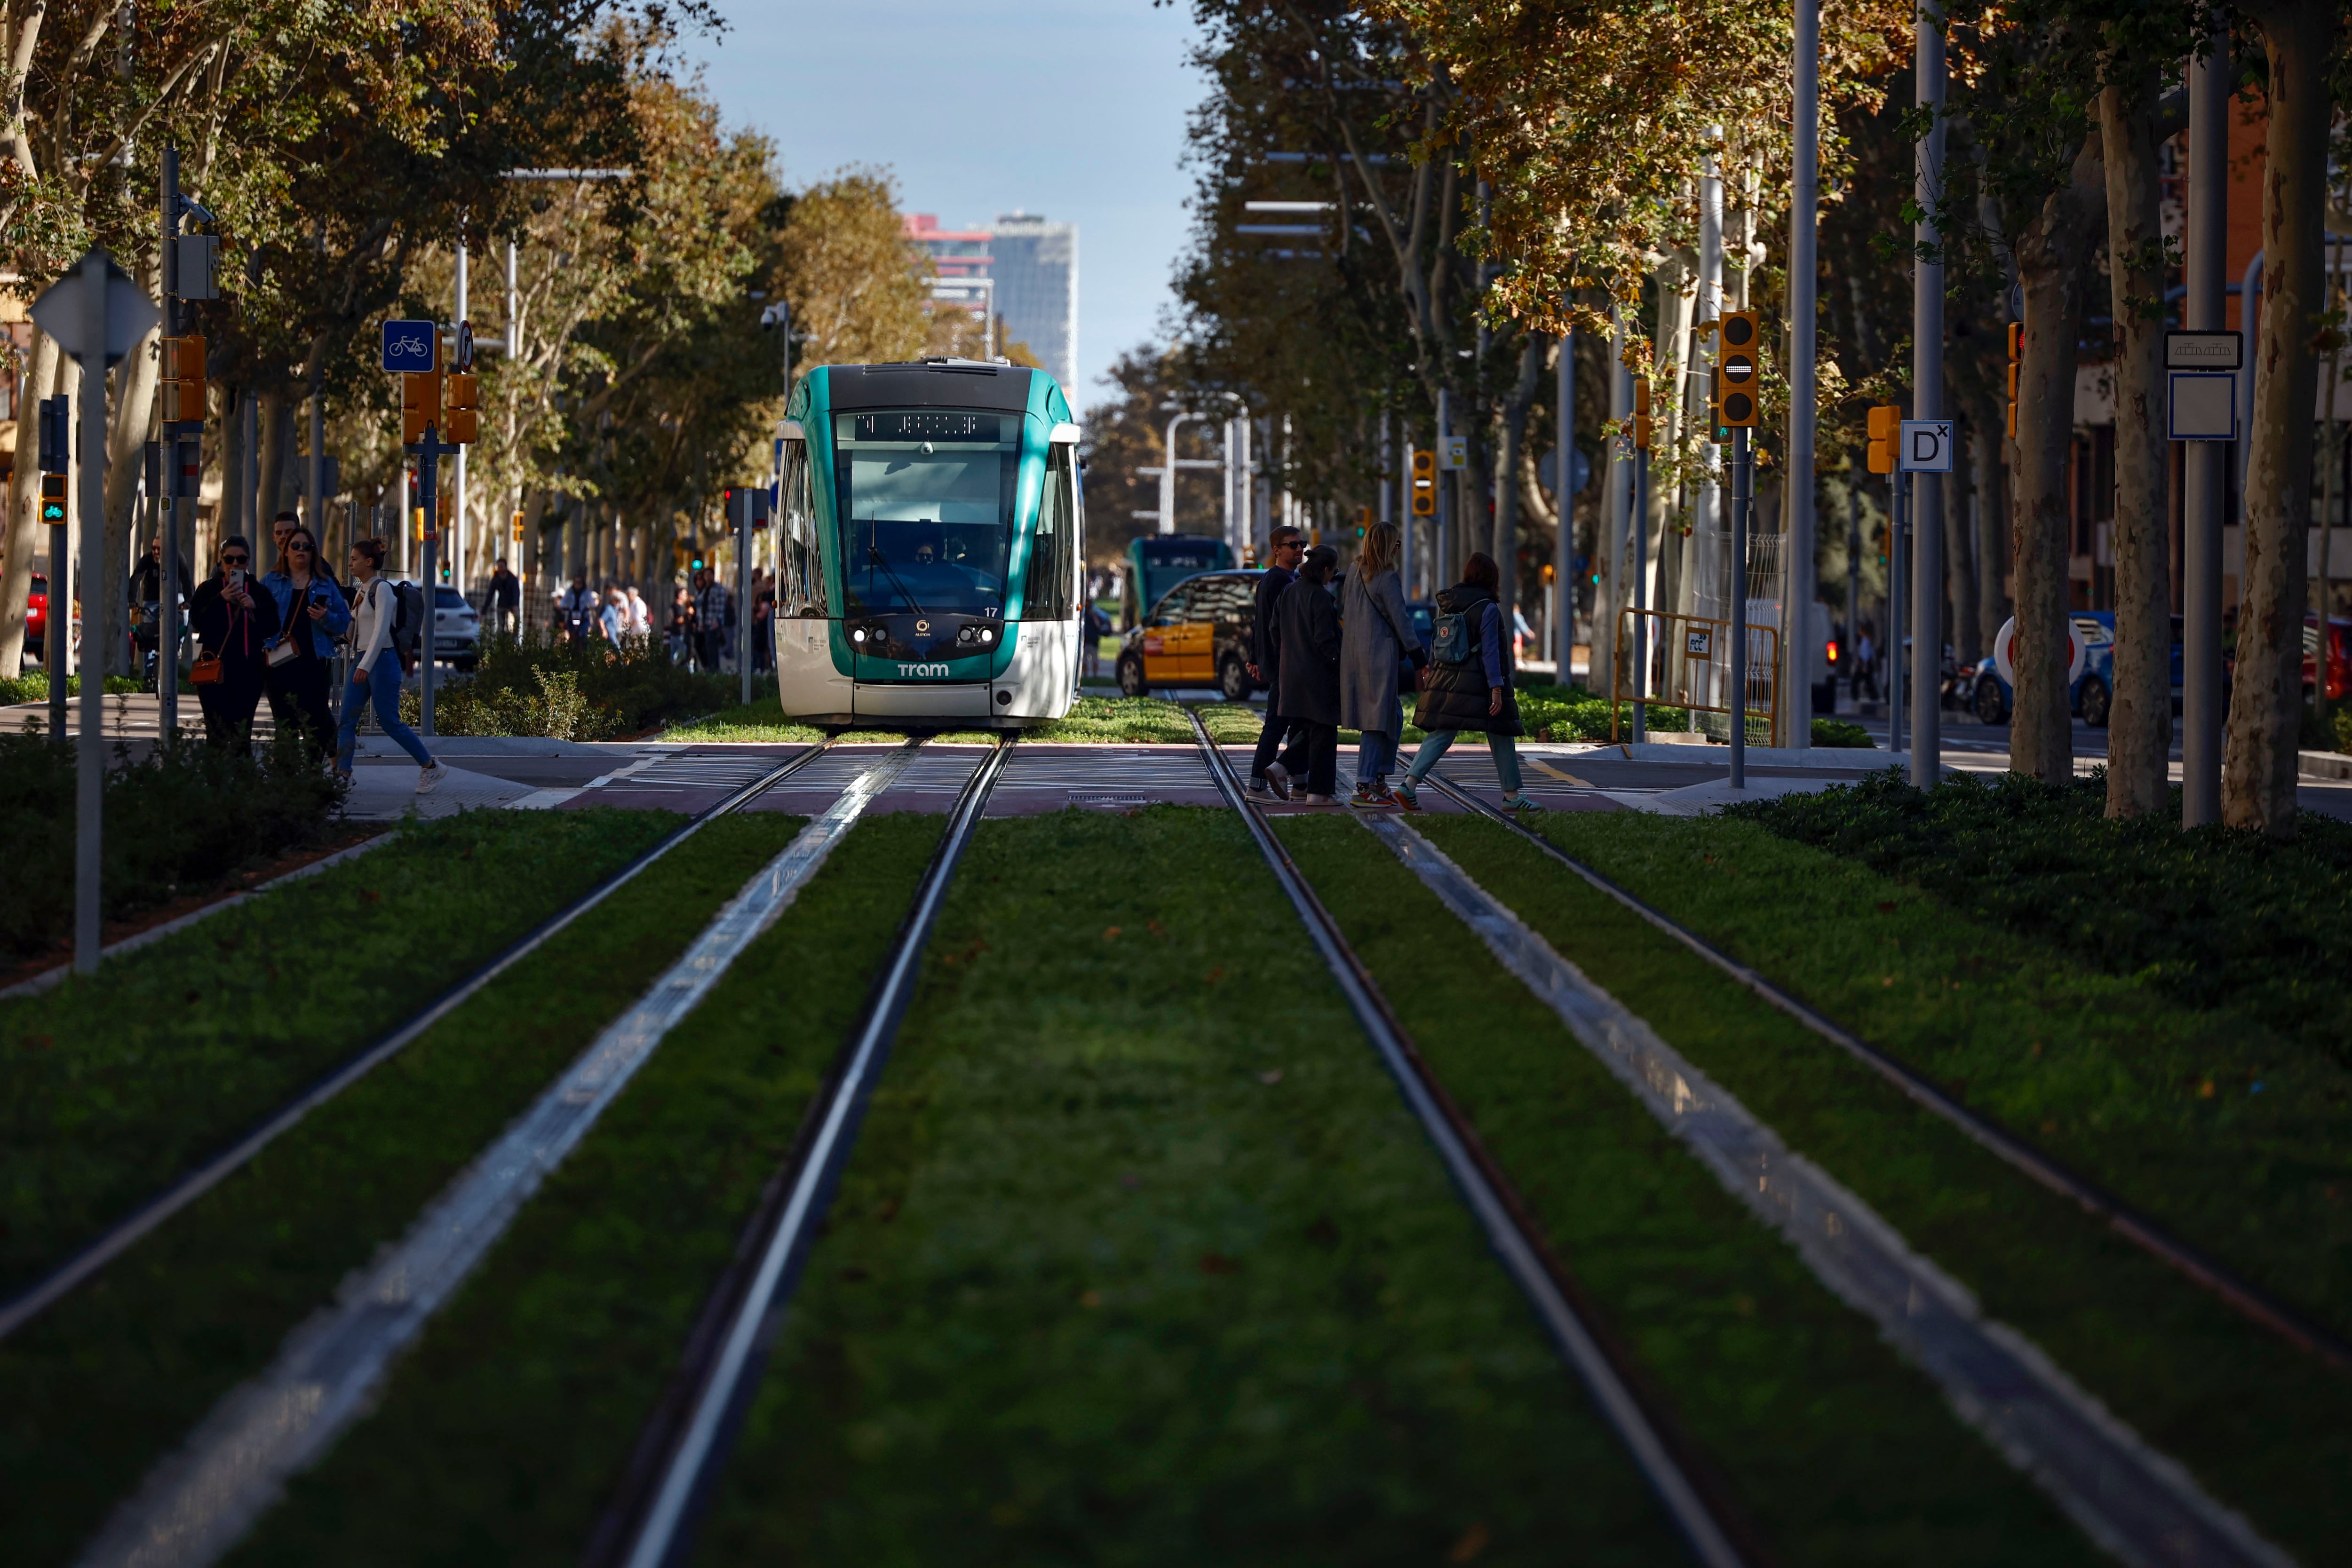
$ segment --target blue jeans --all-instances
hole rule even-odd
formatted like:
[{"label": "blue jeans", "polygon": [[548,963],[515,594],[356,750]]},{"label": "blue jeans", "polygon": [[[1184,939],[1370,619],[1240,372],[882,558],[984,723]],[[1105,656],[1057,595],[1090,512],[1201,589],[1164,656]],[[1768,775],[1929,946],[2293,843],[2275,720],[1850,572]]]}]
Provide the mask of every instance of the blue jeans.
[{"label": "blue jeans", "polygon": [[[1507,797],[1516,797],[1521,793],[1522,779],[1516,753],[1515,737],[1500,734],[1489,734],[1488,742],[1499,781]],[[1419,747],[1409,778],[1417,784],[1430,772],[1455,739],[1458,732],[1443,730],[1429,733]]]},{"label": "blue jeans", "polygon": [[1393,768],[1397,752],[1397,737],[1381,732],[1363,731],[1360,742],[1357,762],[1357,788],[1369,789],[1378,780],[1383,779]]},{"label": "blue jeans", "polygon": [[345,693],[338,743],[336,766],[340,771],[350,772],[355,747],[356,735],[363,706],[372,701],[383,731],[408,752],[421,768],[434,766],[434,758],[415,733],[401,720],[399,707],[402,676],[398,659],[388,653],[380,656],[363,685],[355,674]]}]

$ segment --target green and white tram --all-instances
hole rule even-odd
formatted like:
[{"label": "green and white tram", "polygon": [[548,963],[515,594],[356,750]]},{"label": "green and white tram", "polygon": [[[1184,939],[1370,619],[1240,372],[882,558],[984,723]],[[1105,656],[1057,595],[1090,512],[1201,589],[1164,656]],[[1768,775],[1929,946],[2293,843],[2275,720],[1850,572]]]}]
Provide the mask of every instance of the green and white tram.
[{"label": "green and white tram", "polygon": [[1061,387],[1045,371],[962,360],[907,364],[834,365],[813,370],[795,388],[779,434],[778,579],[774,645],[782,706],[788,716],[826,725],[1012,728],[1065,716],[1075,700],[1079,675],[1084,549],[1076,427]]}]

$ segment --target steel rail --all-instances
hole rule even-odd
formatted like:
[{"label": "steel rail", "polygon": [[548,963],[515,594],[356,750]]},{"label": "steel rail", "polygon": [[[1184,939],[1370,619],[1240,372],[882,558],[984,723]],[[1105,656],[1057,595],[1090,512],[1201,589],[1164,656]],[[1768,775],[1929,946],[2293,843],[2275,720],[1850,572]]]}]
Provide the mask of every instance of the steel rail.
[{"label": "steel rail", "polygon": [[688,1343],[687,1358],[641,1437],[620,1491],[591,1540],[586,1561],[647,1568],[685,1562],[692,1549],[694,1529],[710,1501],[764,1369],[764,1360],[857,1135],[866,1107],[913,995],[923,954],[953,875],[1010,753],[1008,739],[983,757],[950,811],[948,823],[863,1010],[861,1023],[836,1057],[805,1115],[799,1134],[745,1230],[733,1262],[716,1286]]},{"label": "steel rail", "polygon": [[227,1177],[299,1122],[408,1046],[509,969],[717,819],[740,809],[824,753],[830,741],[807,748],[684,824],[578,899],[520,937],[385,1035],[353,1054],[283,1103],[233,1143],[171,1182],[53,1270],[0,1306],[0,1340],[4,1340]]},{"label": "steel rail", "polygon": [[1852,1032],[1565,852],[1495,806],[1433,772],[1427,779],[1451,800],[1507,829],[1759,997],[1880,1075],[1915,1103],[1951,1124],[1992,1155],[2053,1193],[2069,1199],[2117,1233],[2255,1323],[2340,1370],[2352,1370],[2352,1346],[2095,1182],[1948,1094],[1919,1071]]},{"label": "steel rail", "polygon": [[1506,1270],[1520,1288],[1698,1561],[1711,1568],[1732,1568],[1766,1560],[1765,1551],[1663,1403],[1645,1388],[1640,1369],[1553,1249],[1528,1207],[1392,1013],[1376,983],[1288,853],[1242,790],[1229,763],[1193,709],[1185,709],[1219,791],[1238,814],[1316,945],[1352,1009]]}]

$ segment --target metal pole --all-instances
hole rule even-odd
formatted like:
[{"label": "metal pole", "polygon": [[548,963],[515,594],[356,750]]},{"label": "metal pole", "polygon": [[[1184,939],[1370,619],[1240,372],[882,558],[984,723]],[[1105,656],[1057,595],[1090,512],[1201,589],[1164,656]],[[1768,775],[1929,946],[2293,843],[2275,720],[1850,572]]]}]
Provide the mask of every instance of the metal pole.
[{"label": "metal pole", "polygon": [[[2329,553],[2332,541],[2332,520],[2336,504],[2337,471],[2340,465],[2339,424],[2336,416],[2336,390],[2341,377],[2340,335],[2329,356],[2325,380],[2321,445],[2322,460],[2326,464],[2318,526],[2319,544],[2315,597],[2317,643],[2315,658],[2314,713],[2320,733],[2333,741],[2327,686],[2333,643],[2331,619],[2332,589]],[[2329,258],[2323,295],[2323,309],[2333,310],[2336,305],[2344,245],[2342,236],[2329,235],[2326,252]]]},{"label": "metal pole", "polygon": [[[109,259],[102,251],[92,250],[81,266],[84,355],[80,384],[79,444],[85,460],[78,467],[80,529],[79,580],[89,606],[85,627],[96,642],[106,622],[100,596],[105,579],[106,375],[109,332]],[[104,777],[102,659],[81,661],[91,678],[84,681],[80,703],[78,766],[74,970],[80,975],[94,975],[100,960],[102,909],[101,868],[102,794]],[[65,642],[73,608],[69,600],[60,618],[53,598],[51,634]]]},{"label": "metal pole", "polygon": [[[49,590],[44,637],[45,664],[49,682],[48,706],[49,730],[52,744],[62,749],[68,743],[69,722],[68,690],[74,662],[72,654],[73,589],[76,575],[71,559],[71,477],[68,477],[68,501],[61,512],[67,519],[50,527],[49,535]],[[75,471],[74,444],[68,435],[67,451],[60,459],[68,476]],[[64,381],[72,361],[59,352],[59,382]]]},{"label": "metal pole", "polygon": [[1451,407],[1450,390],[1440,389],[1437,402],[1437,502],[1436,550],[1432,580],[1442,583],[1452,580],[1454,554],[1453,522],[1454,471],[1448,467]]},{"label": "metal pole", "polygon": [[[2221,821],[2221,543],[2225,483],[2231,449],[2220,442],[2191,442],[2185,455],[2183,567],[2182,827],[2189,828]],[[2228,33],[2219,28],[2210,37],[2209,52],[2189,64],[2184,324],[2190,330],[2221,330],[2225,326],[2228,122],[2231,89]],[[2242,301],[2242,329],[2253,321],[2252,296]],[[2241,376],[2252,374],[2252,357],[2242,354]]]},{"label": "metal pole", "polygon": [[434,736],[434,687],[437,609],[437,467],[442,450],[436,427],[427,425],[421,444],[417,479],[418,502],[423,513],[422,580],[423,620],[420,631],[420,735]]},{"label": "metal pole", "polygon": [[[467,562],[465,549],[467,524],[467,448],[461,445],[454,448],[453,494],[450,561],[453,587],[462,595],[466,591]],[[461,234],[455,246],[455,315],[453,337],[463,338],[467,327],[468,309],[468,248]],[[458,369],[471,371],[471,361]]]},{"label": "metal pole", "polygon": [[1788,279],[1790,413],[1784,483],[1788,498],[1783,548],[1785,601],[1781,614],[1780,685],[1776,708],[1781,745],[1810,745],[1814,646],[1810,612],[1817,596],[1815,463],[1816,427],[1819,15],[1820,0],[1794,0],[1792,183]]},{"label": "metal pole", "polygon": [[1730,725],[1730,788],[1744,790],[1748,672],[1747,549],[1751,485],[1748,431],[1744,427],[1733,427],[1732,514]]},{"label": "metal pole", "polygon": [[1646,446],[1638,454],[1634,489],[1634,601],[1633,661],[1634,673],[1634,692],[1633,710],[1633,740],[1638,745],[1645,740],[1645,706],[1643,699],[1646,690],[1647,661],[1646,646],[1647,571],[1645,516],[1650,486],[1650,455]]},{"label": "metal pole", "polygon": [[738,619],[738,650],[740,701],[747,708],[752,700],[751,644],[751,516],[753,508],[749,491],[737,491],[739,514],[737,531],[738,592],[736,609]]},{"label": "metal pole", "polygon": [[[1939,696],[1942,582],[1940,554],[1943,489],[1940,476],[1929,475],[1925,484],[1911,481],[1909,502],[1913,641],[1915,644],[1911,671],[1912,735],[1911,782],[1917,788],[1931,788],[1939,779]],[[1946,56],[1938,10],[1923,2],[1916,14],[1915,35],[1917,105],[1934,116],[1918,147],[1916,199],[1924,214],[1915,227],[1915,242],[1922,248],[1941,245],[1934,213],[1940,193],[1945,130]],[[1940,419],[1943,379],[1944,285],[1941,261],[1915,261],[1914,339],[1914,419]]]},{"label": "metal pole", "polygon": [[[1859,673],[1860,667],[1855,653],[1860,635],[1860,556],[1862,551],[1860,485],[1850,483],[1849,487],[1849,533],[1844,635],[1841,643],[1841,663],[1848,669]],[[1849,699],[1859,708],[1858,685],[1855,676],[1849,676],[1848,686]],[[1810,734],[1804,738],[1809,743]]]},{"label": "metal pole", "polygon": [[[504,345],[507,361],[511,367],[520,351],[520,306],[518,278],[518,246],[510,239],[506,247],[505,267],[506,301]],[[787,361],[785,392],[789,394],[789,319],[787,314],[785,357]]]},{"label": "metal pole", "polygon": [[1905,507],[1907,475],[1898,471],[1890,476],[1889,570],[1886,600],[1887,612],[1888,708],[1890,718],[1890,756],[1903,755],[1905,722],[1903,640],[1905,621],[1902,588],[1908,553],[1906,548],[1907,527]]},{"label": "metal pole", "polygon": [[1561,336],[1556,374],[1556,528],[1554,545],[1554,591],[1551,609],[1557,685],[1566,685],[1571,682],[1577,582],[1573,559],[1574,528],[1572,517],[1575,450],[1574,363],[1576,334],[1571,326]]},{"label": "metal pole", "polygon": [[[178,653],[182,626],[178,565],[180,511],[178,504],[180,454],[168,422],[158,429],[163,440],[156,496],[163,555],[159,572],[159,615],[157,661],[159,739],[167,741],[177,735]],[[162,206],[162,331],[167,337],[177,336],[176,294],[179,284],[175,244],[179,230],[179,173],[176,146],[167,144],[163,152]]]}]

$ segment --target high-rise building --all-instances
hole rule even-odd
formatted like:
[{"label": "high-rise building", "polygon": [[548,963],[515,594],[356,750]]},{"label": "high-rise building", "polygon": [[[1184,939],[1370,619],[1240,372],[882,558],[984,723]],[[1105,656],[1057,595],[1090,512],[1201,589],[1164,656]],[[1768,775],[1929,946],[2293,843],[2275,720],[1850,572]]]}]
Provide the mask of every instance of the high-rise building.
[{"label": "high-rise building", "polygon": [[936,214],[911,214],[907,220],[907,238],[930,256],[935,268],[934,297],[942,301],[966,304],[977,311],[992,306],[1009,340],[1024,341],[1075,400],[1077,308],[1077,235],[1075,223],[1051,223],[1035,214],[1017,212],[1001,215],[993,227],[955,231],[940,228]]}]

